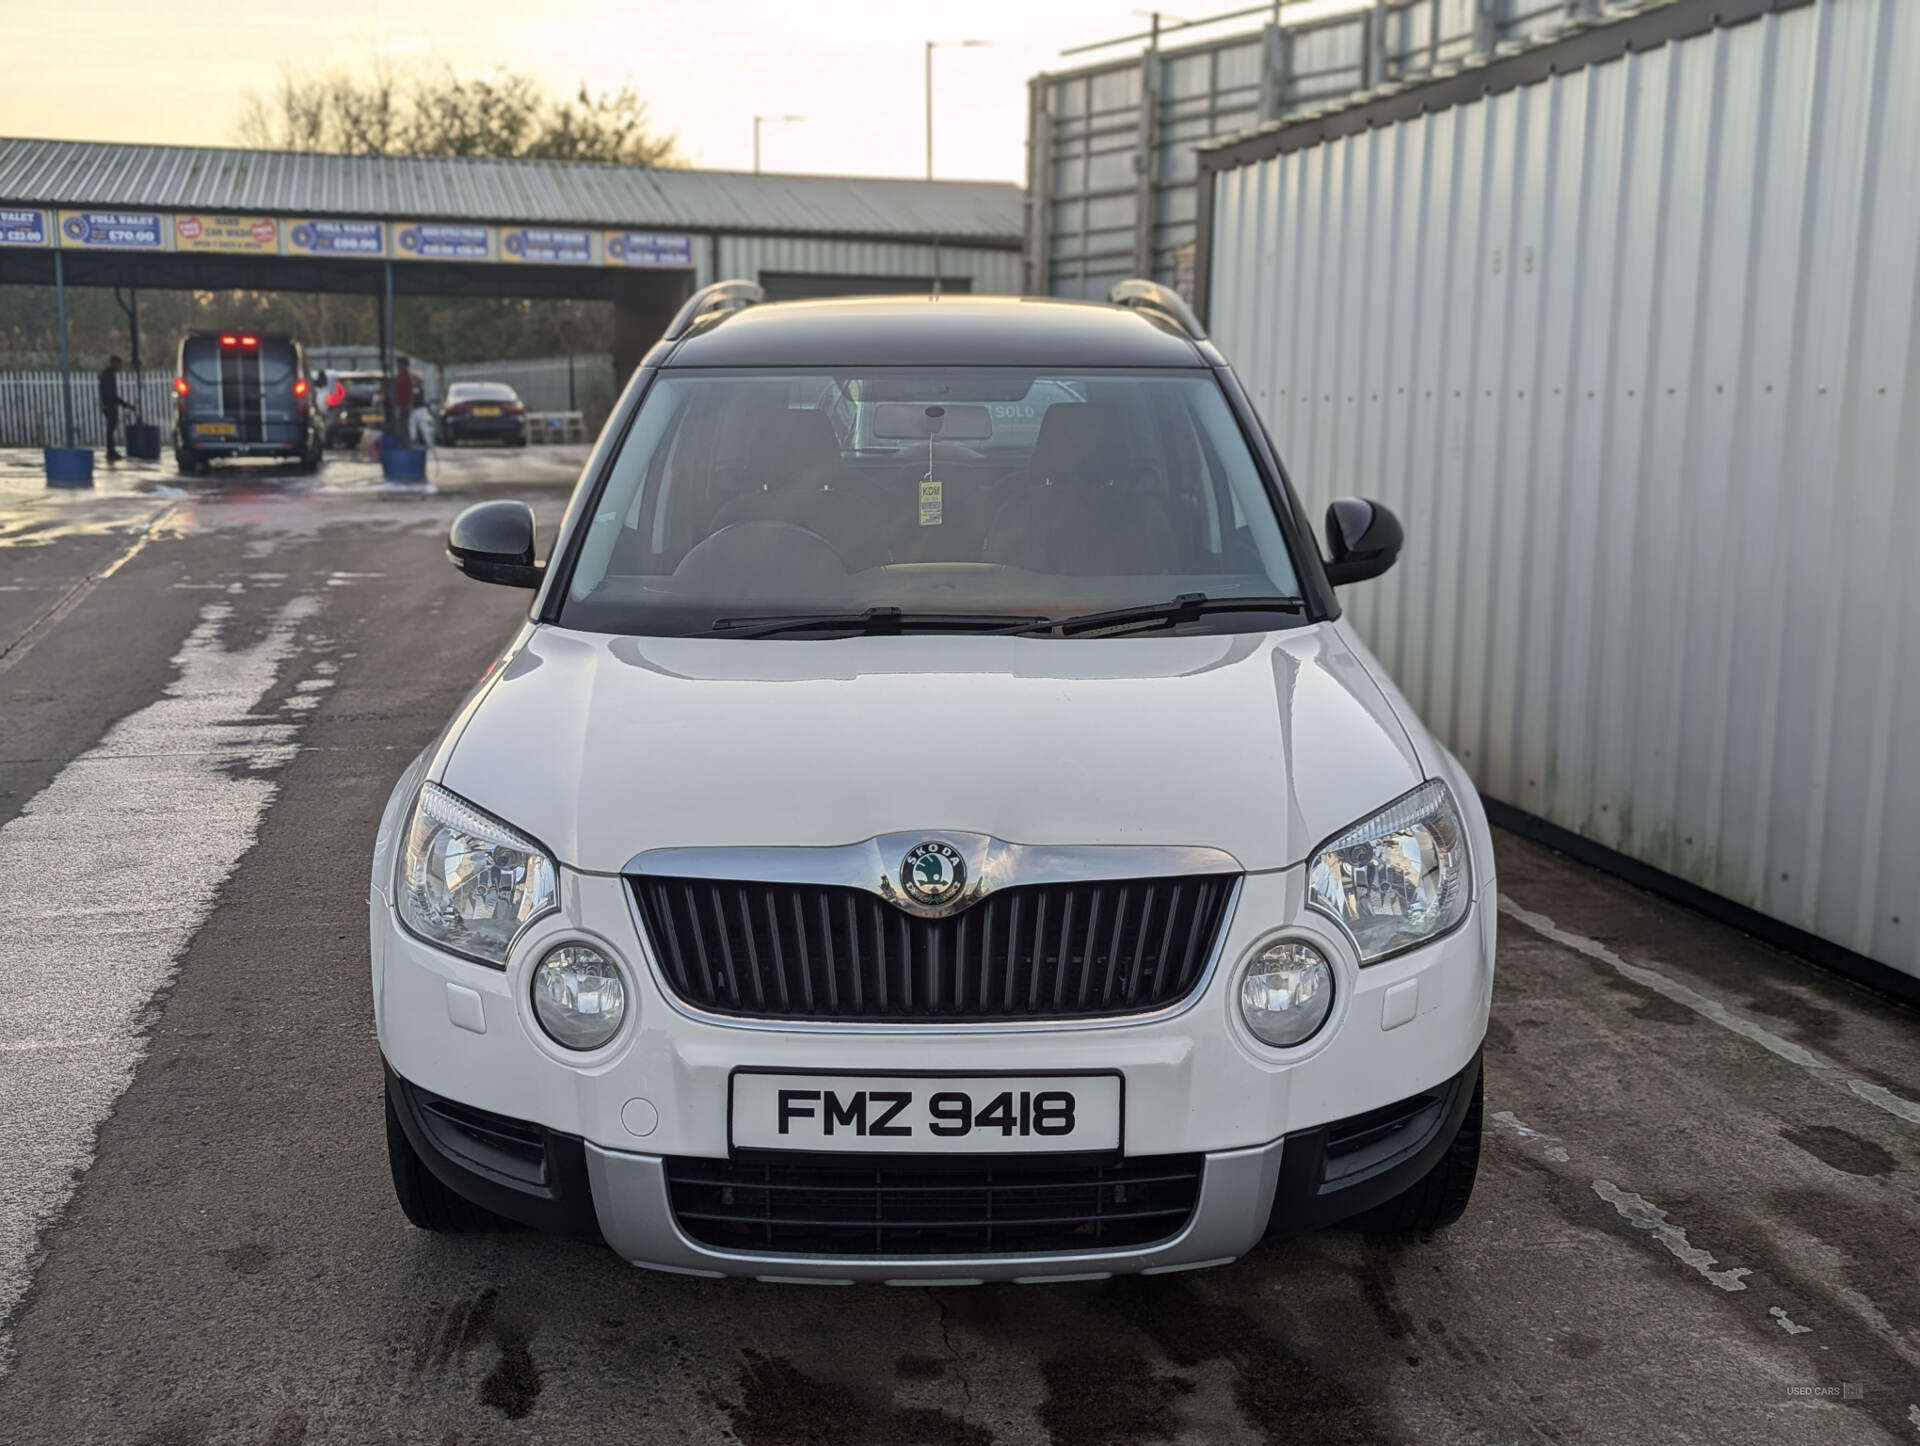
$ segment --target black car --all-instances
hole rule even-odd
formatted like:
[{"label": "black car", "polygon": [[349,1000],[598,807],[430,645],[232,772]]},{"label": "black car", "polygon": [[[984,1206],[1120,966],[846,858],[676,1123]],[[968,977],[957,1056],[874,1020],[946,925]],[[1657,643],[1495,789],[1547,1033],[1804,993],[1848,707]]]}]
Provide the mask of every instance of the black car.
[{"label": "black car", "polygon": [[321,374],[316,390],[319,399],[325,446],[330,449],[356,447],[365,431],[379,428],[385,423],[383,374],[377,370],[367,371],[331,371]]},{"label": "black car", "polygon": [[529,427],[526,408],[511,386],[502,383],[480,382],[461,382],[449,386],[439,420],[439,439],[442,445],[454,446],[464,441],[492,440],[514,447],[524,447],[528,443]]},{"label": "black car", "polygon": [[205,473],[216,458],[267,457],[297,462],[303,472],[316,469],[321,455],[321,437],[313,416],[312,393],[301,344],[287,336],[234,332],[192,332],[180,342],[176,388],[175,457],[183,473]]}]

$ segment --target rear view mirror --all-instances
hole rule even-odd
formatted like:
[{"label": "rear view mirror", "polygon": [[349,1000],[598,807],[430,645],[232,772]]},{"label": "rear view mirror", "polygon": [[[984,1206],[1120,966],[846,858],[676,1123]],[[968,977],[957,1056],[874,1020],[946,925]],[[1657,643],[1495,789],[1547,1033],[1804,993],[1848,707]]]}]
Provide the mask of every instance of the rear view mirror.
[{"label": "rear view mirror", "polygon": [[1368,580],[1386,572],[1394,563],[1403,544],[1403,531],[1395,514],[1381,503],[1359,498],[1343,498],[1330,503],[1325,517],[1330,559],[1324,567],[1329,582],[1336,586]]},{"label": "rear view mirror", "polygon": [[525,502],[503,500],[481,503],[467,508],[454,519],[448,534],[447,556],[468,577],[485,582],[529,588],[539,586],[545,567],[535,560],[535,519],[531,508]]},{"label": "rear view mirror", "polygon": [[882,440],[921,440],[935,438],[945,441],[981,441],[993,436],[992,420],[987,408],[978,404],[923,404],[907,402],[880,402],[873,405],[872,436]]}]

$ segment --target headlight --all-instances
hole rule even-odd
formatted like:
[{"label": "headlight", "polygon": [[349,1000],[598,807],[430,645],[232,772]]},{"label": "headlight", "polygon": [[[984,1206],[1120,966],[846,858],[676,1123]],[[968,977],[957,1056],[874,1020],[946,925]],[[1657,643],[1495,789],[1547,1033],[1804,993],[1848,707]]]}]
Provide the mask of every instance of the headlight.
[{"label": "headlight", "polygon": [[556,865],[536,842],[437,785],[427,783],[416,802],[399,862],[398,909],[403,923],[421,938],[478,962],[504,968],[510,943],[527,923],[556,908]]},{"label": "headlight", "polygon": [[563,1047],[579,1050],[593,1050],[609,1042],[618,1030],[625,1011],[625,986],[617,966],[595,949],[583,944],[568,944],[549,951],[531,978],[534,1010],[545,1032]]},{"label": "headlight", "polygon": [[1333,978],[1330,965],[1316,949],[1301,941],[1284,941],[1267,947],[1250,964],[1242,979],[1239,998],[1242,1016],[1252,1034],[1267,1044],[1282,1048],[1303,1043],[1317,1032],[1330,1013],[1333,997]]},{"label": "headlight", "polygon": [[1334,918],[1349,935],[1363,964],[1376,962],[1448,931],[1463,919],[1470,901],[1471,879],[1465,832],[1449,789],[1433,779],[1327,843],[1311,864],[1308,882],[1309,904]]}]

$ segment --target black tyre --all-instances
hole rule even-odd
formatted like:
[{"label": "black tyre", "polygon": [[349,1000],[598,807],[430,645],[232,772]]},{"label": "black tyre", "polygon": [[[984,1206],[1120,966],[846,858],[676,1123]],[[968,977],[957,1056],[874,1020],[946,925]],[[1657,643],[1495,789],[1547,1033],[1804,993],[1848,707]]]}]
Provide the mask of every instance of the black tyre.
[{"label": "black tyre", "polygon": [[525,448],[528,444],[528,437],[524,432],[511,439],[509,446],[516,448]]},{"label": "black tyre", "polygon": [[1355,1224],[1369,1234],[1388,1237],[1432,1233],[1455,1223],[1464,1215],[1474,1188],[1481,1149],[1483,1106],[1483,1081],[1477,1077],[1470,1104],[1452,1143],[1433,1169],[1414,1185],[1359,1217]]},{"label": "black tyre", "polygon": [[396,1196],[406,1218],[416,1227],[437,1233],[460,1234],[493,1232],[514,1228],[512,1223],[458,1195],[434,1176],[415,1151],[402,1126],[390,1090],[385,1098],[385,1122],[390,1169]]}]

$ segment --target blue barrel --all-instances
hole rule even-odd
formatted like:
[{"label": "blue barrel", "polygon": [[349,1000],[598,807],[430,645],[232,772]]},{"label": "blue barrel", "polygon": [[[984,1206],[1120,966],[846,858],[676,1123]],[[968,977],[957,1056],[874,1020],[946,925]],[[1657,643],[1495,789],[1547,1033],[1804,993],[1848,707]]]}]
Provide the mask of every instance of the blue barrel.
[{"label": "blue barrel", "polygon": [[53,487],[90,488],[94,485],[93,479],[94,459],[92,450],[87,448],[49,447],[43,449],[44,461],[48,485]]},{"label": "blue barrel", "polygon": [[125,424],[124,431],[127,457],[135,460],[156,461],[160,458],[161,440],[161,430],[158,425],[136,422]]},{"label": "blue barrel", "polygon": [[393,446],[390,442],[381,448],[382,474],[387,481],[412,483],[426,481],[426,449]]}]

